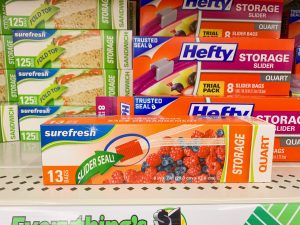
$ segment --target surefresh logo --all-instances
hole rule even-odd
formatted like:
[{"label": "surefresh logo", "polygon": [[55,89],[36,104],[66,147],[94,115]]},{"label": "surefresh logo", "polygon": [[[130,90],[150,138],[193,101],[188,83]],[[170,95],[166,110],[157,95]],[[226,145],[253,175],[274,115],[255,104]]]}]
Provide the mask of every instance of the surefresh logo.
[{"label": "surefresh logo", "polygon": [[123,103],[121,103],[121,115],[130,115],[130,108],[131,108],[129,104]]},{"label": "surefresh logo", "polygon": [[232,6],[233,0],[184,0],[184,2],[182,8],[185,9],[196,9],[201,10],[218,11],[230,11]]},{"label": "surefresh logo", "polygon": [[192,103],[189,112],[190,117],[191,116],[223,116],[251,116],[253,112],[254,106],[253,104],[217,104],[197,103]]},{"label": "surefresh logo", "polygon": [[35,71],[37,70],[29,71],[24,71],[20,70],[22,71],[18,70],[20,71],[17,70],[17,76],[22,77],[48,77],[49,75],[49,71],[47,70],[40,71],[42,70]]},{"label": "surefresh logo", "polygon": [[208,43],[183,43],[180,56],[180,60],[183,61],[206,61],[225,62],[229,62],[234,60],[235,55],[237,48],[238,44],[228,44]]},{"label": "surefresh logo", "polygon": [[22,30],[18,31],[14,31],[14,37],[19,38],[46,38],[47,34],[46,31],[25,31],[27,30],[23,31]]},{"label": "surefresh logo", "polygon": [[55,130],[49,131],[51,130],[45,131],[45,137],[92,137],[96,136],[96,129],[94,128],[92,128],[88,130],[76,130],[72,128],[68,130]]}]

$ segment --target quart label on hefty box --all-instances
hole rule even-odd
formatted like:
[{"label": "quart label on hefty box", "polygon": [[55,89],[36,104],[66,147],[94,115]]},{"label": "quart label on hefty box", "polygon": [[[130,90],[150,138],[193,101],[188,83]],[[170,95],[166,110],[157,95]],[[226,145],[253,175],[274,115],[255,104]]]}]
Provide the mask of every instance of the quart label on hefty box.
[{"label": "quart label on hefty box", "polygon": [[90,69],[17,69],[16,71],[19,97],[18,95],[19,105],[39,105],[43,106],[48,105],[67,105],[72,106],[95,105],[95,98],[98,96],[132,96],[132,70],[112,70]]},{"label": "quart label on hefty box", "polygon": [[208,37],[224,37],[228,38],[241,37],[276,38],[280,38],[281,24],[283,8],[283,0],[261,1],[263,0],[230,0],[220,1],[210,0],[206,1],[198,0],[162,0],[158,2],[153,0],[151,1],[146,0],[141,2],[140,15],[140,31],[142,36],[185,36]]},{"label": "quart label on hefty box", "polygon": [[193,38],[179,37],[134,37],[134,58],[133,62],[134,72],[134,94],[139,95],[156,96],[160,95],[167,96],[187,95],[206,96],[251,95],[288,95],[290,87],[290,76],[292,69],[294,53],[294,40],[242,39],[201,38],[197,43]]},{"label": "quart label on hefty box", "polygon": [[95,107],[91,106],[19,106],[18,111],[20,127],[20,140],[24,142],[40,142],[40,125],[49,120],[55,117],[60,116],[76,116],[91,115],[95,115]]},{"label": "quart label on hefty box", "polygon": [[1,10],[2,30],[3,34],[9,34],[12,29],[90,29],[113,30],[127,29],[127,1],[123,0],[81,0],[55,1],[33,0],[23,0],[19,1],[3,0],[0,3]]},{"label": "quart label on hefty box", "polygon": [[[123,117],[91,117],[55,118],[41,125],[41,137],[44,183],[53,185],[70,184],[139,184],[162,183],[201,183],[232,182],[236,183],[245,182],[268,182],[271,178],[272,161],[275,126],[254,118],[237,118],[233,117],[223,118],[173,117],[145,116]],[[57,174],[66,174],[59,180]],[[66,154],[69,157],[61,157]]]},{"label": "quart label on hefty box", "polygon": [[201,97],[147,97],[97,97],[97,115],[159,115],[166,116],[170,115],[177,116],[183,115],[200,116],[242,116],[246,117],[253,116],[276,125],[276,138],[274,150],[274,161],[300,161],[300,156],[299,152],[300,148],[300,99],[292,97],[241,97],[229,97],[223,98],[217,97],[209,97],[205,98]]},{"label": "quart label on hefty box", "polygon": [[132,69],[132,31],[93,30],[15,30],[13,34],[14,48],[16,68],[70,68],[97,69],[101,68],[110,69]]}]

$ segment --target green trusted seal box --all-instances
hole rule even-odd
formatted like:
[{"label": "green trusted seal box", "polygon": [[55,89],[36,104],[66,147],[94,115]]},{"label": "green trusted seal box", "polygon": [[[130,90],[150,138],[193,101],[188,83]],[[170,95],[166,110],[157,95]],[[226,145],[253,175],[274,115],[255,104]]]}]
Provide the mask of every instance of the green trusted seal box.
[{"label": "green trusted seal box", "polygon": [[14,50],[16,68],[50,68],[77,69],[81,68],[88,69],[132,69],[132,32],[125,30],[120,31],[108,30],[14,30],[13,34]]},{"label": "green trusted seal box", "polygon": [[12,29],[90,29],[113,30],[122,30],[127,29],[128,13],[128,6],[126,0],[48,0],[0,0],[1,20],[1,32],[4,34],[10,34]]}]

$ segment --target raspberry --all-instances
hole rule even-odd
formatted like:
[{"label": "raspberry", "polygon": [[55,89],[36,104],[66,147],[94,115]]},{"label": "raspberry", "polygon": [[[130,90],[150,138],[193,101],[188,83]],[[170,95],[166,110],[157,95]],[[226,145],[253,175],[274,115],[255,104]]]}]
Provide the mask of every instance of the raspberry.
[{"label": "raspberry", "polygon": [[172,147],[168,146],[161,146],[158,152],[159,155],[161,156],[165,155],[169,155]]},{"label": "raspberry", "polygon": [[193,150],[189,148],[185,148],[184,151],[184,155],[189,156],[195,156],[196,154],[197,153],[193,152]]},{"label": "raspberry", "polygon": [[161,159],[159,155],[160,154],[154,153],[152,154],[151,154],[147,157],[146,161],[150,167],[156,167],[160,165],[161,163]]},{"label": "raspberry", "polygon": [[204,137],[207,138],[215,138],[216,136],[215,132],[213,131],[215,130],[210,129],[206,131]]},{"label": "raspberry", "polygon": [[215,156],[211,154],[206,158],[206,162],[207,166],[209,166],[213,163],[217,161],[217,160],[216,156]]},{"label": "raspberry", "polygon": [[165,183],[165,177],[168,173],[165,171],[162,171],[158,172],[155,176],[154,181],[158,183]]},{"label": "raspberry", "polygon": [[126,171],[125,170],[124,176],[125,182],[129,184],[135,183],[137,178],[137,171],[133,170],[134,169],[130,169]]},{"label": "raspberry", "polygon": [[147,184],[152,183],[152,179],[147,176],[142,172],[137,172],[135,183],[138,184]]},{"label": "raspberry", "polygon": [[226,150],[225,152],[225,146],[218,146],[215,152],[216,152],[218,158],[223,161],[225,160],[225,154]]},{"label": "raspberry", "polygon": [[198,153],[197,154],[199,158],[206,158],[210,153],[210,148],[207,146],[201,146]]},{"label": "raspberry", "polygon": [[178,146],[179,147],[172,147],[170,153],[171,158],[175,161],[181,160],[183,158],[184,154],[184,152],[182,148]]},{"label": "raspberry", "polygon": [[208,169],[207,171],[209,175],[216,175],[217,173],[221,168],[221,164],[218,162],[213,162],[210,164],[208,164]]},{"label": "raspberry", "polygon": [[118,170],[114,171],[112,174],[112,178],[123,178],[124,180],[124,175],[122,171]]},{"label": "raspberry", "polygon": [[197,130],[195,130],[192,135],[191,138],[203,138],[204,137],[204,133]]},{"label": "raspberry", "polygon": [[217,182],[218,181],[220,181],[222,176],[223,170],[222,169],[218,170],[218,171],[216,175]]},{"label": "raspberry", "polygon": [[122,177],[114,177],[116,178],[112,178],[109,180],[110,184],[120,184],[124,183],[124,178]]},{"label": "raspberry", "polygon": [[201,167],[199,164],[198,166],[194,166],[188,169],[187,174],[193,177],[195,177],[199,175],[201,171]]},{"label": "raspberry", "polygon": [[197,156],[192,156],[188,157],[185,157],[183,161],[184,165],[189,168],[191,168],[191,167],[199,165],[199,161]]},{"label": "raspberry", "polygon": [[145,174],[147,177],[151,178],[151,180],[154,179],[154,178],[157,173],[157,169],[152,167],[151,168],[147,168]]}]

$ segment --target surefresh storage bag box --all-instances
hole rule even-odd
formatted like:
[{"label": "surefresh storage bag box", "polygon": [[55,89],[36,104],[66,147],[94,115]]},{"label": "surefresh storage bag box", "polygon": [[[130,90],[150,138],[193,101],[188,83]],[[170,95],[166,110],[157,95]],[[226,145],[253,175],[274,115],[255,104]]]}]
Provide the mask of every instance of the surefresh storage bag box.
[{"label": "surefresh storage bag box", "polygon": [[15,70],[1,70],[0,68],[0,102],[17,102],[18,100],[17,89],[16,78],[16,74]]},{"label": "surefresh storage bag box", "polygon": [[82,106],[86,105],[95,106],[95,100],[97,96],[132,96],[132,70],[113,70],[91,69],[17,69],[16,71],[18,88],[18,99],[19,105],[57,105]]},{"label": "surefresh storage bag box", "polygon": [[13,41],[13,37],[10,35],[0,35],[0,69],[15,69],[15,61],[14,54]]},{"label": "surefresh storage bag box", "polygon": [[40,142],[40,125],[48,120],[53,118],[57,116],[72,116],[76,115],[78,116],[95,115],[95,106],[19,106],[18,109],[19,114],[20,134],[20,140],[26,142]]},{"label": "surefresh storage bag box", "polygon": [[2,26],[2,33],[10,33],[12,29],[90,29],[113,30],[127,29],[127,0],[51,0],[47,1],[41,0],[2,0],[0,3]]},{"label": "surefresh storage bag box", "polygon": [[134,51],[133,68],[134,72],[134,94],[139,95],[156,96],[160,95],[167,96],[191,95],[200,96],[215,96],[246,95],[248,96],[259,95],[265,96],[270,95],[289,95],[290,87],[290,80],[294,57],[294,40],[259,39],[243,38],[238,39],[214,38],[202,38],[197,41],[191,37],[134,37]]},{"label": "surefresh storage bag box", "polygon": [[225,37],[229,38],[236,37],[280,38],[283,4],[283,0],[226,0],[222,1],[208,0],[162,0],[158,1],[152,0],[141,0],[140,17],[140,33],[144,36],[186,36],[209,37]]},{"label": "surefresh storage bag box", "polygon": [[[41,125],[41,141],[44,185],[103,184],[139,184],[162,183],[205,183],[232,182],[236,183],[243,182],[269,182],[271,178],[272,162],[275,126],[254,118],[238,118],[234,117],[214,118],[182,117],[139,116],[127,117],[114,116],[116,117],[76,117],[54,118]],[[57,174],[64,174],[58,178]]]},{"label": "surefresh storage bag box", "polygon": [[193,97],[147,97],[138,96],[134,97],[97,97],[96,103],[97,115],[101,116],[106,115],[158,115],[167,116],[171,115],[176,116],[238,116],[251,116],[256,117],[272,124],[276,125],[276,135],[274,149],[274,156],[273,160],[277,162],[300,162],[300,98],[292,97],[241,97]]},{"label": "surefresh storage bag box", "polygon": [[132,69],[132,32],[130,31],[93,30],[15,30],[13,33],[14,48],[16,68],[74,68],[97,69],[101,68],[110,69]]},{"label": "surefresh storage bag box", "polygon": [[5,103],[1,102],[3,103],[0,103],[0,129],[1,127],[0,134],[0,142],[2,143],[4,142],[19,141],[19,130],[18,111],[18,106],[15,104]]}]

